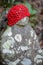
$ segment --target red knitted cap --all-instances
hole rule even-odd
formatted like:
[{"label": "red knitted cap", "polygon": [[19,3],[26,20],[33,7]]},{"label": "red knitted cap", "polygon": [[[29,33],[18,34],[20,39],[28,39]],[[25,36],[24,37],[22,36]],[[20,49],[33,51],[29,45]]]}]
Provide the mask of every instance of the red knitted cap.
[{"label": "red knitted cap", "polygon": [[8,13],[8,17],[7,15],[8,21],[8,25],[11,26],[15,25],[18,21],[27,16],[30,16],[30,14],[27,8],[27,7],[22,4],[18,4],[20,5],[13,6]]}]

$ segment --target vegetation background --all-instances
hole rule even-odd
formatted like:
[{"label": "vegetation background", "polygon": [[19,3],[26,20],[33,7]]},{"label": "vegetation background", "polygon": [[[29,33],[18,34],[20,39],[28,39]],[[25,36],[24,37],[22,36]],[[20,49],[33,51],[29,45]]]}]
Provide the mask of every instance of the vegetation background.
[{"label": "vegetation background", "polygon": [[[2,35],[4,31],[7,27],[6,22],[4,25],[4,23],[7,19],[6,18],[6,14],[7,14],[10,7],[17,4],[21,3],[25,4],[28,8],[31,14],[30,19],[30,25],[32,26],[36,33],[39,39],[40,45],[43,50],[43,0],[0,0],[0,38],[1,40],[1,35]],[[43,65],[43,63],[41,64],[38,65]],[[0,65],[2,65],[1,62]],[[1,58],[1,57],[0,56],[0,58]]]}]

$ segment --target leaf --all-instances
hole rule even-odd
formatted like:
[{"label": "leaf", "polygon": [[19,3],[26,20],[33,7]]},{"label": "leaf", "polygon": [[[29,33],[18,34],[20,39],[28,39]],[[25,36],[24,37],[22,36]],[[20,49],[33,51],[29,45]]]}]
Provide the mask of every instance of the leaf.
[{"label": "leaf", "polygon": [[33,9],[32,11],[31,9],[31,15],[33,15],[37,13],[37,11]]},{"label": "leaf", "polygon": [[30,5],[28,2],[23,3],[28,7],[29,10],[31,15],[33,15],[37,13],[37,9],[36,11],[33,7],[32,9],[31,3]]}]

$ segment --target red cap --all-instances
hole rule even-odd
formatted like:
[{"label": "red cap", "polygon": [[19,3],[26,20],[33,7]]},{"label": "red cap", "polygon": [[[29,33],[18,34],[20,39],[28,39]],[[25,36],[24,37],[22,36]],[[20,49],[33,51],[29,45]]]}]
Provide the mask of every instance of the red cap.
[{"label": "red cap", "polygon": [[11,26],[15,25],[18,21],[27,16],[30,16],[30,14],[27,8],[27,7],[22,4],[18,4],[20,5],[13,6],[8,13],[8,17],[7,15],[8,21],[8,25]]}]

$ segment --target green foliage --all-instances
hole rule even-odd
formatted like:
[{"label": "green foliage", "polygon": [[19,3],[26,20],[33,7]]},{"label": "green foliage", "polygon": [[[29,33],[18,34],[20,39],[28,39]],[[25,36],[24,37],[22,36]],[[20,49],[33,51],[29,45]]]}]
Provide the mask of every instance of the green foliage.
[{"label": "green foliage", "polygon": [[28,7],[29,10],[31,15],[33,15],[37,13],[37,10],[36,10],[31,6],[32,5],[27,2],[23,3]]}]

